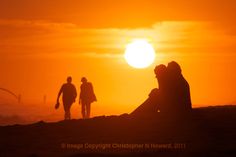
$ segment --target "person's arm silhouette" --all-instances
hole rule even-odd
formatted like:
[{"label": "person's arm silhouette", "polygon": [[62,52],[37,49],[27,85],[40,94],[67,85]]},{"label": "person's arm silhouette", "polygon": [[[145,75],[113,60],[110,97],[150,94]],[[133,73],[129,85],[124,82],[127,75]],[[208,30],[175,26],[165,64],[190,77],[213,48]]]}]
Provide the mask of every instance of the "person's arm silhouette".
[{"label": "person's arm silhouette", "polygon": [[62,95],[64,85],[63,85],[60,90],[58,94],[56,103],[55,108],[56,109],[58,109],[60,105],[59,100],[61,93]]},{"label": "person's arm silhouette", "polygon": [[81,95],[82,90],[82,86],[81,84],[80,89],[79,102],[80,105],[81,103],[81,97],[82,93]]},{"label": "person's arm silhouette", "polygon": [[73,86],[74,94],[74,103],[76,101],[77,93],[77,91],[75,86]]},{"label": "person's arm silhouette", "polygon": [[60,90],[58,94],[57,101],[58,103],[59,101],[60,95],[62,94],[64,85],[63,85]]}]

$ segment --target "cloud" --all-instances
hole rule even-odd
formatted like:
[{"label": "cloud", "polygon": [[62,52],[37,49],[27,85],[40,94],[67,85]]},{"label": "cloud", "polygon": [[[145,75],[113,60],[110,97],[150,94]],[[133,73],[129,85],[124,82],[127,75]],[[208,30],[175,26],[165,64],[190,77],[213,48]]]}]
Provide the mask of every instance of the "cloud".
[{"label": "cloud", "polygon": [[65,24],[75,24],[81,28],[95,28],[93,29],[102,28],[130,28],[151,27],[155,22],[170,21],[216,21],[222,25],[227,26],[231,32],[235,33],[234,29],[236,24],[235,11],[235,7],[236,3],[235,0],[188,0],[190,1],[182,0],[127,0],[116,0],[112,1],[104,0],[49,0],[0,0],[0,19],[10,20],[8,19],[23,21],[48,21],[52,24],[60,25],[60,23]]},{"label": "cloud", "polygon": [[169,21],[157,22],[152,25],[153,26],[133,29],[121,28],[104,28],[100,29],[96,28],[81,28],[77,25],[72,23],[57,23],[49,21],[31,20],[8,20],[0,19],[0,43],[1,49],[0,54],[3,55],[38,56],[51,57],[67,55],[96,57],[110,57],[113,55],[116,57],[122,54],[127,44],[135,38],[147,38],[154,46],[156,50],[166,53],[176,51],[198,51],[214,49],[222,50],[222,49],[231,51],[235,49],[236,40],[234,35],[227,32],[228,31],[227,27],[223,27],[214,21],[210,22],[202,21]]},{"label": "cloud", "polygon": [[187,0],[165,0],[167,1],[159,0],[116,0],[112,1],[104,0],[61,0],[20,0],[0,0],[0,18],[3,19],[36,20],[51,21],[58,23],[58,22],[67,23],[74,23],[83,28],[108,28],[113,27],[120,28],[130,28],[149,27],[157,21],[207,21],[211,20],[222,21],[233,21],[235,26],[235,0],[193,0],[185,1]]}]

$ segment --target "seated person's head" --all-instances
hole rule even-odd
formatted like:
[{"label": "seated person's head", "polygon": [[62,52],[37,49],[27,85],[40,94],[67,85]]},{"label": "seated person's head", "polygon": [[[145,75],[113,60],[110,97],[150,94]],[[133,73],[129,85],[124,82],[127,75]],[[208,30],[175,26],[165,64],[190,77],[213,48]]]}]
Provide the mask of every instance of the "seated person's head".
[{"label": "seated person's head", "polygon": [[156,74],[156,78],[157,77],[164,75],[165,75],[167,67],[165,65],[161,64],[157,66],[156,66],[154,70],[154,73]]},{"label": "seated person's head", "polygon": [[169,74],[177,76],[177,75],[181,75],[181,68],[179,64],[177,62],[173,61],[169,63],[168,62],[167,70]]}]

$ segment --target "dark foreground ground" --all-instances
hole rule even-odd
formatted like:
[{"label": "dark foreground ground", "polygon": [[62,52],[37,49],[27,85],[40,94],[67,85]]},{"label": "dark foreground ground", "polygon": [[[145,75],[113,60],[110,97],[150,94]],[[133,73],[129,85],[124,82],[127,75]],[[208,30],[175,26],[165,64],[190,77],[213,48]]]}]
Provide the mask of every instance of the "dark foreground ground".
[{"label": "dark foreground ground", "polygon": [[174,157],[176,156],[183,157],[187,156],[200,157],[204,156],[209,157],[236,157],[236,106],[225,106],[223,107],[211,107],[194,109],[192,115],[188,117],[176,118],[169,119],[162,116],[135,118],[130,117],[127,115],[103,117],[98,117],[86,120],[79,120],[63,121],[55,123],[48,123],[40,122],[29,125],[17,125],[0,127],[0,157],[10,156],[15,157],[77,157],[92,156],[96,157],[105,156],[111,156],[118,157],[125,156],[129,157],[134,156],[141,156],[146,157],[150,156],[169,157]]}]

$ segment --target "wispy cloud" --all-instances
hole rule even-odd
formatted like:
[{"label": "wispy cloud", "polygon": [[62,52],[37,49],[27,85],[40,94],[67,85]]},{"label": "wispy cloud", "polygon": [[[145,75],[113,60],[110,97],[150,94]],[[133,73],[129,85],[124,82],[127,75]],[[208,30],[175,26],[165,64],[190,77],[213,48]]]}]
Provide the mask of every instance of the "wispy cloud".
[{"label": "wispy cloud", "polygon": [[227,28],[221,27],[214,22],[184,21],[169,21],[157,22],[150,27],[131,29],[119,28],[87,29],[81,28],[75,24],[71,23],[57,23],[48,21],[26,20],[2,20],[0,22],[0,43],[1,49],[0,54],[16,55],[19,54],[34,56],[33,55],[41,56],[40,55],[48,56],[57,54],[59,56],[60,54],[67,55],[71,54],[84,56],[85,54],[90,57],[99,55],[104,57],[121,55],[124,51],[126,44],[133,40],[135,38],[145,38],[153,44],[156,50],[168,53],[169,52],[180,50],[184,50],[183,53],[187,51],[194,51],[206,49],[207,50],[213,49],[217,50],[222,49],[231,51],[235,50],[236,37],[232,34],[227,33]]}]

